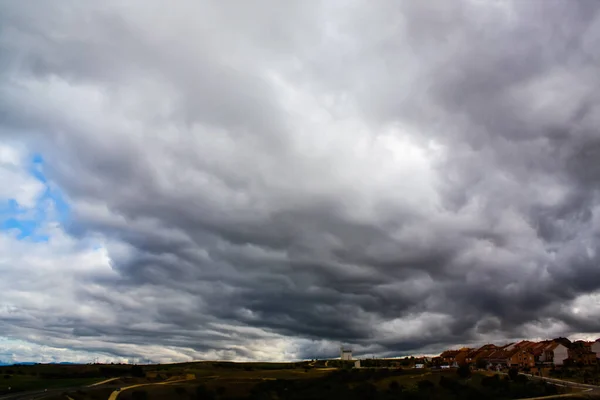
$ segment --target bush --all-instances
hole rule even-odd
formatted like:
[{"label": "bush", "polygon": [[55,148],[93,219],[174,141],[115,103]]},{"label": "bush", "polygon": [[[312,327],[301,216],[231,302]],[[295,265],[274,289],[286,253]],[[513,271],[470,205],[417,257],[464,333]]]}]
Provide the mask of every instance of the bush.
[{"label": "bush", "polygon": [[148,398],[148,394],[146,391],[142,390],[137,390],[131,393],[133,394],[131,396],[132,400],[147,400]]},{"label": "bush", "polygon": [[370,399],[376,399],[377,397],[377,389],[373,384],[365,382],[366,383],[362,383],[356,387],[355,386],[354,392],[358,397],[358,398],[367,400]]},{"label": "bush", "polygon": [[469,367],[470,366],[462,365],[457,369],[457,373],[458,375],[461,379],[465,379],[471,376],[471,371]]},{"label": "bush", "polygon": [[423,391],[430,390],[435,387],[434,383],[428,380],[422,380],[417,383],[417,386],[420,391],[423,390]]},{"label": "bush", "polygon": [[196,399],[201,400],[213,400],[216,398],[214,393],[204,385],[201,385],[196,388]]},{"label": "bush", "polygon": [[445,376],[441,376],[439,383],[439,386],[445,389],[451,390],[455,390],[457,388],[458,382]]},{"label": "bush", "polygon": [[501,377],[497,374],[494,375],[489,377],[483,377],[481,381],[481,385],[485,387],[497,388],[501,386],[500,378]]},{"label": "bush", "polygon": [[133,377],[145,377],[145,374],[141,366],[137,365],[133,365],[135,366],[132,366],[130,372]]},{"label": "bush", "polygon": [[518,374],[515,379],[515,382],[522,384],[526,384],[528,382],[528,378],[524,375],[520,374]]},{"label": "bush", "polygon": [[518,369],[514,368],[511,368],[508,373],[509,378],[514,381],[516,380],[519,375]]}]

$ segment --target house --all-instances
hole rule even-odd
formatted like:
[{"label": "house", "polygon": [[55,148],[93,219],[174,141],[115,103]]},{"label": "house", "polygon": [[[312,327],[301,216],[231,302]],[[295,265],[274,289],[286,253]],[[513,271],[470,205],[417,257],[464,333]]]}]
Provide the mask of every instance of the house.
[{"label": "house", "polygon": [[459,349],[457,354],[454,356],[455,362],[458,366],[462,366],[470,364],[470,362],[466,360],[468,360],[468,357],[469,353],[474,349],[464,347],[464,348]]},{"label": "house", "polygon": [[498,347],[492,344],[488,344],[483,346],[478,349],[470,351],[467,356],[466,360],[472,364],[477,364],[481,360],[487,361],[487,359],[491,354],[499,349]]},{"label": "house", "polygon": [[475,365],[479,368],[489,367],[504,368],[509,367],[532,368],[536,366],[549,365],[561,366],[567,364],[596,365],[600,356],[600,338],[594,342],[580,341],[571,342],[568,338],[560,337],[555,339],[536,342],[525,340],[511,343],[501,346],[497,346],[493,344],[487,344],[477,349],[464,347],[458,350],[446,350],[433,360],[433,364],[437,366],[444,365],[455,367],[462,365]]},{"label": "house", "polygon": [[502,350],[511,351],[515,349],[518,344],[518,342],[512,342],[500,347]]},{"label": "house", "polygon": [[549,363],[558,366],[564,365],[565,360],[569,359],[569,349],[563,344],[556,341],[552,341],[549,345],[545,347],[543,351],[543,355],[540,357],[540,361],[544,363]]},{"label": "house", "polygon": [[465,363],[467,364],[471,364],[475,362],[476,360],[477,355],[480,353],[479,349],[472,349],[472,350],[468,352],[465,358]]},{"label": "house", "polygon": [[536,344],[536,342],[528,341],[529,340],[525,340],[515,343],[514,348],[525,350],[531,347]]},{"label": "house", "polygon": [[497,350],[489,351],[487,355],[480,359],[487,362],[487,369],[501,369],[507,367],[509,363],[508,359],[507,354],[504,350],[498,349]]},{"label": "house", "polygon": [[456,357],[459,352],[459,350],[447,350],[443,352],[442,352],[439,357],[441,361],[442,365],[443,364],[454,366],[457,366],[456,359]]},{"label": "house", "polygon": [[573,342],[571,348],[585,348],[590,349],[591,345],[591,342],[580,340]]},{"label": "house", "polygon": [[591,351],[595,353],[597,358],[600,358],[600,339],[597,339],[596,341],[592,343],[590,347]]},{"label": "house", "polygon": [[588,365],[593,365],[597,364],[596,352],[591,351],[586,345],[581,347],[575,347],[568,350],[569,362],[573,364]]},{"label": "house", "polygon": [[522,368],[528,367],[529,368],[535,366],[535,362],[534,355],[529,351],[513,347],[510,347],[510,350],[499,349],[491,352],[482,358],[487,362],[488,366],[496,369],[503,368],[509,368],[513,367]]},{"label": "house", "polygon": [[535,360],[534,356],[532,352],[526,349],[522,349],[518,347],[508,353],[509,366],[514,367],[526,368],[530,368],[535,366]]},{"label": "house", "polygon": [[544,362],[543,361],[544,351],[546,347],[547,347],[553,342],[549,341],[542,341],[529,346],[528,347],[528,348],[532,353],[534,355],[534,359],[536,363]]}]

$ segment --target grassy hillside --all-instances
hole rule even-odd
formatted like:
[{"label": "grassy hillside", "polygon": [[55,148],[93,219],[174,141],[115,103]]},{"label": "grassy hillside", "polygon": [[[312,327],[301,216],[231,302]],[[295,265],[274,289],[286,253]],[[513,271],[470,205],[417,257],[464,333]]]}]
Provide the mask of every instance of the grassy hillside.
[{"label": "grassy hillside", "polygon": [[[263,400],[267,399],[312,400],[339,398],[384,400],[389,399],[492,399],[510,399],[549,395],[558,393],[559,388],[539,382],[528,381],[524,376],[513,382],[506,377],[477,374],[460,378],[455,370],[445,371],[434,371],[423,369],[398,369],[376,368],[350,369],[316,368],[308,363],[291,363],[287,364],[202,362],[181,364],[143,366],[144,377],[120,379],[109,384],[125,388],[129,385],[145,383],[145,386],[121,390],[119,400],[211,399],[215,400],[234,399]],[[114,386],[109,390],[104,386],[71,391],[67,394],[75,400],[98,400],[107,399]],[[173,382],[186,374],[195,374],[195,379],[184,382]],[[67,399],[62,393],[46,400]]]}]

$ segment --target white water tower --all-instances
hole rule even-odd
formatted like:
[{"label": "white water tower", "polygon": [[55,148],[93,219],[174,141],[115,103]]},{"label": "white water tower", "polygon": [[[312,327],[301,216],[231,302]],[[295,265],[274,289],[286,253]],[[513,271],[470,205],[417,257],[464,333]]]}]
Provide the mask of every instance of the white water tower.
[{"label": "white water tower", "polygon": [[346,349],[343,347],[341,347],[340,350],[340,359],[342,360],[351,361],[352,359],[352,350],[350,349]]}]

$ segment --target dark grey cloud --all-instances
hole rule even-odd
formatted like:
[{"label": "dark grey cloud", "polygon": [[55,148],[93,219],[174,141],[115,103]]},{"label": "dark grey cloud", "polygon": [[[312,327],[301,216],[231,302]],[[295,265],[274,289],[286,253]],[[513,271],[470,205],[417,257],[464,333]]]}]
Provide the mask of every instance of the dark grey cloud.
[{"label": "dark grey cloud", "polygon": [[259,5],[186,4],[167,9],[155,3],[97,4],[66,1],[54,6],[4,4],[0,10],[0,118],[2,135],[44,155],[49,177],[68,197],[73,213],[63,228],[74,249],[92,240],[101,243],[112,271],[73,277],[65,296],[89,307],[72,313],[59,302],[48,309],[4,295],[15,311],[0,323],[9,337],[123,356],[138,354],[155,359],[214,358],[300,358],[334,354],[339,343],[351,344],[364,354],[394,355],[437,350],[449,345],[552,334],[596,334],[600,327],[593,317],[598,289],[598,167],[600,103],[596,92],[600,27],[598,7],[588,1],[470,2],[393,2],[382,4],[263,3]]}]

